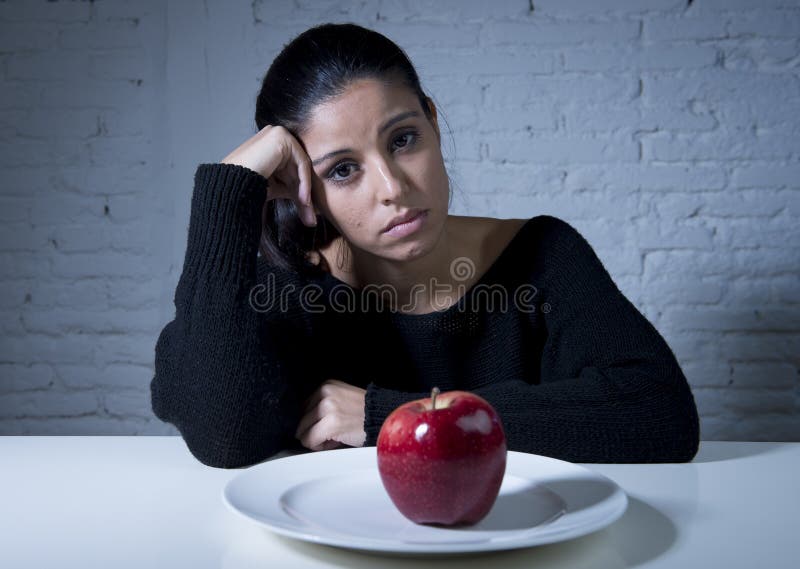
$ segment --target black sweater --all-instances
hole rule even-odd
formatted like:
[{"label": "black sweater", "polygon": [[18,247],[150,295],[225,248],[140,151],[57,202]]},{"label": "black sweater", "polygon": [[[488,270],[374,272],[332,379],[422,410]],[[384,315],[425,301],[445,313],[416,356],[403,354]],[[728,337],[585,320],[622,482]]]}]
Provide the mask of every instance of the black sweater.
[{"label": "black sweater", "polygon": [[175,295],[175,317],[163,328],[155,348],[155,375],[150,386],[155,416],[176,426],[193,455],[205,465],[228,468],[255,464],[286,448],[302,449],[294,435],[305,399],[326,379],[337,379],[366,389],[365,417],[366,445],[375,445],[381,425],[390,412],[404,402],[430,396],[431,388],[469,390],[488,400],[501,416],[509,450],[534,453],[576,462],[681,462],[693,459],[699,444],[698,418],[693,396],[674,354],[652,324],[621,293],[587,241],[569,223],[545,214],[529,219],[478,282],[447,310],[419,315],[391,311],[371,296],[325,273],[303,275],[265,262],[258,254],[266,179],[254,171],[235,165],[201,164],[196,171],[185,261]]}]

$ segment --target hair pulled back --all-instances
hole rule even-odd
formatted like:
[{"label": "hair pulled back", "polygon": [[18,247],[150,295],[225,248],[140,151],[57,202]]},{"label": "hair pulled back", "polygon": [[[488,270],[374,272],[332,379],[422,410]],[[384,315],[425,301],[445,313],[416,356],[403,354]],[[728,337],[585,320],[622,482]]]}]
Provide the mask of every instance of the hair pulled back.
[{"label": "hair pulled back", "polygon": [[[415,93],[427,118],[432,121],[432,115],[415,69],[404,51],[392,41],[378,32],[351,23],[337,24],[327,23],[306,30],[284,46],[267,71],[256,101],[255,120],[258,131],[268,125],[281,125],[299,140],[310,117],[314,107],[342,94],[352,82],[363,79],[372,79],[405,85]],[[324,247],[341,234],[323,216],[317,215],[317,227],[307,227],[300,219],[295,203],[288,199],[273,199],[266,202],[262,214],[262,229],[259,247],[262,257],[272,264],[298,271],[306,271],[315,269],[307,260],[308,252]]]}]

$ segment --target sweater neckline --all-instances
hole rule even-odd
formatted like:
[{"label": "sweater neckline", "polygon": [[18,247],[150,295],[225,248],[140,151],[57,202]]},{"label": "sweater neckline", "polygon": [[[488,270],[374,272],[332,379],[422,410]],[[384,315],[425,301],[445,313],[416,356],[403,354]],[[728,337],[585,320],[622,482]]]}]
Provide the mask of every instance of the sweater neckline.
[{"label": "sweater neckline", "polygon": [[[497,274],[501,272],[504,265],[513,257],[512,252],[519,247],[523,240],[523,236],[531,225],[534,218],[530,218],[521,226],[484,273],[462,295],[458,300],[446,309],[422,314],[405,313],[396,311],[388,311],[389,315],[395,320],[420,321],[445,317],[451,313],[458,311],[464,312],[464,304],[469,301],[475,288],[479,285],[484,284]],[[356,295],[360,295],[362,291],[339,279],[326,271],[323,278],[333,282],[337,286],[345,288]]]}]

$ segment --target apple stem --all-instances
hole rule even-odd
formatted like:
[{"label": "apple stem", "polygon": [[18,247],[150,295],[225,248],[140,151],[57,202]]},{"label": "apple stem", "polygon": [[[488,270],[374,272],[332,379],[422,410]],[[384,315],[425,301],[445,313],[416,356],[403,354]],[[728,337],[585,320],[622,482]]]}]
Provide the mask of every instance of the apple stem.
[{"label": "apple stem", "polygon": [[434,410],[437,408],[435,407],[436,401],[436,396],[440,393],[440,389],[438,387],[434,387],[432,390],[431,396],[432,400],[432,409]]}]

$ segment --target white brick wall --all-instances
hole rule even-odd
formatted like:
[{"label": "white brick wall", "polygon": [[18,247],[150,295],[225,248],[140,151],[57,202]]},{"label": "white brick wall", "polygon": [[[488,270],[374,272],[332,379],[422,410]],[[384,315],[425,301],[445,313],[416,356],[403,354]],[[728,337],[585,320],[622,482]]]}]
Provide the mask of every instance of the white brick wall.
[{"label": "white brick wall", "polygon": [[359,23],[385,33],[407,50],[444,117],[444,151],[455,186],[454,214],[514,217],[548,213],[571,221],[592,243],[622,290],[667,338],[692,384],[701,414],[703,439],[800,440],[800,0],[516,0],[487,4],[478,0],[398,1],[88,1],[0,1],[0,434],[164,434],[176,432],[153,418],[148,404],[155,341],[163,325],[173,317],[172,297],[183,260],[193,171],[199,162],[217,161],[253,132],[253,106],[262,75],[283,44],[308,27],[326,21]]}]

